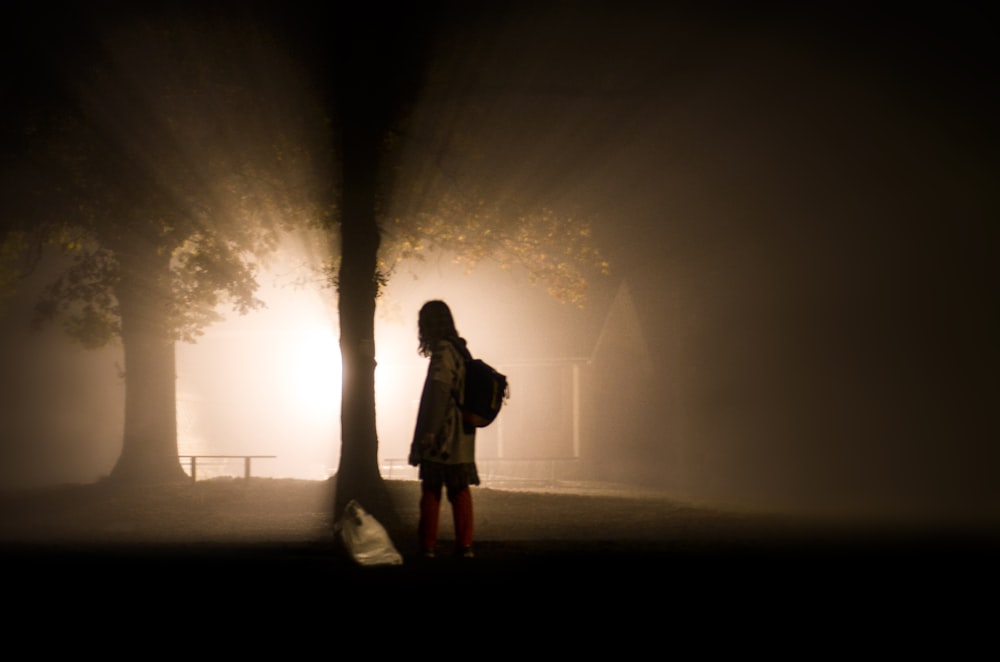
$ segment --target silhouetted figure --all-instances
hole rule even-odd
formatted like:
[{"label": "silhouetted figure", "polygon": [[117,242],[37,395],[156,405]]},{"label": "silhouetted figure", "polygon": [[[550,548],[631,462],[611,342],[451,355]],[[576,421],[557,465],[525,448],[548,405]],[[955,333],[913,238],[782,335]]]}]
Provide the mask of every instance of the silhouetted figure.
[{"label": "silhouetted figure", "polygon": [[444,488],[452,510],[455,532],[456,555],[466,558],[473,558],[473,507],[470,486],[480,484],[475,458],[475,427],[464,424],[458,404],[464,387],[465,365],[462,354],[456,346],[467,343],[457,332],[450,308],[443,301],[434,300],[424,303],[418,315],[419,353],[430,360],[420,402],[409,458],[410,465],[419,467],[421,494],[418,534],[421,553],[426,558],[434,557],[437,541],[442,492]]}]

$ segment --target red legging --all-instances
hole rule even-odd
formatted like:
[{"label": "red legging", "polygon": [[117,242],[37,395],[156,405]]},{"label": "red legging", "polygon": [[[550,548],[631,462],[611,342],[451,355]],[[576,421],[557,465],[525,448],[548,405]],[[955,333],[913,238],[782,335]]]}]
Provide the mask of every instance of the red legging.
[{"label": "red legging", "polygon": [[[421,497],[418,533],[421,545],[426,549],[433,549],[436,544],[438,534],[442,487],[433,488],[423,487]],[[454,524],[456,544],[462,548],[472,546],[473,536],[473,511],[471,490],[466,486],[456,494],[448,493],[448,498],[451,504]]]}]

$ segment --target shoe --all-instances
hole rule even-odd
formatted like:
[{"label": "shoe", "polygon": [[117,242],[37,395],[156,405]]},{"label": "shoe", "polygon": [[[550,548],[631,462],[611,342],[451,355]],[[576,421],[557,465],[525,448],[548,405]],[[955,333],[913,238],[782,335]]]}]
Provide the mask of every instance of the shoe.
[{"label": "shoe", "polygon": [[469,547],[463,547],[459,549],[457,556],[464,559],[470,559],[475,558],[475,554],[473,549],[470,545]]},{"label": "shoe", "polygon": [[431,559],[435,558],[435,550],[432,548],[422,548],[420,552],[420,557],[424,559]]}]

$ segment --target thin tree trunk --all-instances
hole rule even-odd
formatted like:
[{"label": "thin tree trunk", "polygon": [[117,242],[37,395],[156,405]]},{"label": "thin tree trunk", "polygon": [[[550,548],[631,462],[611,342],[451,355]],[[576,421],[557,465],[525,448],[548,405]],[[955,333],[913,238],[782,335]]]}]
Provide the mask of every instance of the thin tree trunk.
[{"label": "thin tree trunk", "polygon": [[378,191],[392,170],[383,160],[382,143],[388,129],[408,110],[422,83],[427,54],[439,8],[435,3],[414,6],[392,3],[387,7],[352,7],[350,17],[343,16],[334,31],[331,54],[335,101],[340,117],[339,136],[342,173],[341,259],[338,288],[343,368],[341,457],[338,469],[334,513],[339,516],[350,499],[355,499],[392,532],[398,529],[398,517],[378,468],[378,443],[375,415],[374,371],[375,367],[374,321],[378,285],[377,262],[381,234],[376,221]]},{"label": "thin tree trunk", "polygon": [[340,341],[343,363],[341,417],[342,436],[341,453],[336,482],[335,515],[339,517],[347,503],[353,498],[391,530],[396,526],[396,515],[378,468],[378,442],[375,414],[375,359],[374,322],[377,293],[377,256],[380,243],[380,233],[376,220],[376,186],[381,130],[364,119],[346,113],[342,140],[344,172],[342,235],[342,255],[339,273],[339,293]]}]

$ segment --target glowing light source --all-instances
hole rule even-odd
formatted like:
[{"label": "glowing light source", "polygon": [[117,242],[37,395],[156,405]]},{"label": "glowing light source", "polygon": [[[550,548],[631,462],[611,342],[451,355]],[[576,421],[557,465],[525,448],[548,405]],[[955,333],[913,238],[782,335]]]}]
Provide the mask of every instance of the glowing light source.
[{"label": "glowing light source", "polygon": [[291,381],[291,391],[296,408],[305,415],[329,418],[331,411],[338,407],[341,387],[342,364],[338,341],[331,328],[320,326],[304,328],[297,332],[294,342],[290,375]]},{"label": "glowing light source", "polygon": [[339,420],[342,365],[336,325],[321,292],[267,284],[274,274],[264,273],[260,295],[267,307],[244,316],[234,316],[210,328],[196,344],[183,344],[178,348],[179,386],[182,392],[198,397],[184,413],[189,424],[179,431],[179,444],[189,452],[274,454],[276,458],[254,467],[254,476],[325,479],[336,462],[339,451]]}]

